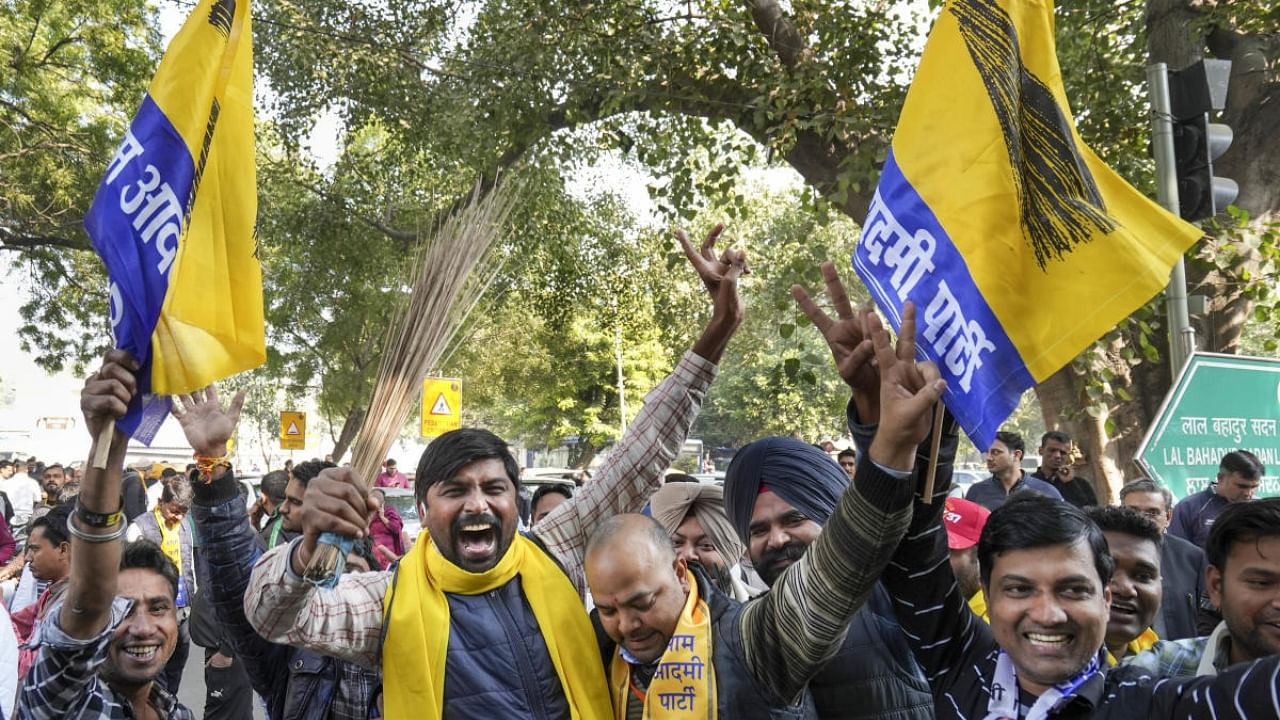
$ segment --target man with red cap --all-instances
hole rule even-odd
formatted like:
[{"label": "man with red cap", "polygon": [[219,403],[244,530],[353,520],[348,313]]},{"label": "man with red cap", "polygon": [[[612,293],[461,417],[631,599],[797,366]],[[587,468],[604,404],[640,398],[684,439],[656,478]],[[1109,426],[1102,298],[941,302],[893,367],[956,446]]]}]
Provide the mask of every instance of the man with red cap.
[{"label": "man with red cap", "polygon": [[982,594],[977,549],[982,530],[990,514],[989,510],[976,503],[960,498],[947,498],[943,514],[944,524],[947,532],[950,561],[958,586],[973,612],[984,620],[988,620],[985,599]]}]

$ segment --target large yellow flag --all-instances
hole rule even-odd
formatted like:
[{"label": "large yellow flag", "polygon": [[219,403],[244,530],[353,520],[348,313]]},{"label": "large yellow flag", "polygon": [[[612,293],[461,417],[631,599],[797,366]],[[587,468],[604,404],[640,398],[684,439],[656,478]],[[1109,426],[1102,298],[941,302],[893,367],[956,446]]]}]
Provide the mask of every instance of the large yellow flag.
[{"label": "large yellow flag", "polygon": [[949,382],[946,403],[977,445],[986,448],[1025,390],[1058,370],[1165,286],[1173,263],[1200,235],[1199,230],[1161,209],[1106,166],[1082,141],[1075,128],[1063,88],[1054,42],[1053,5],[1049,0],[950,0],[934,25],[899,121],[888,160],[852,263],[880,305],[896,323],[903,303],[910,298],[919,309],[920,345]]},{"label": "large yellow flag", "polygon": [[148,443],[169,409],[165,395],[189,392],[264,362],[265,350],[261,273],[255,254],[256,187],[252,85],[252,44],[249,0],[202,0],[169,46],[139,110],[109,166],[84,224],[111,277],[111,321],[117,345],[130,351],[143,365],[141,395],[119,427]]}]

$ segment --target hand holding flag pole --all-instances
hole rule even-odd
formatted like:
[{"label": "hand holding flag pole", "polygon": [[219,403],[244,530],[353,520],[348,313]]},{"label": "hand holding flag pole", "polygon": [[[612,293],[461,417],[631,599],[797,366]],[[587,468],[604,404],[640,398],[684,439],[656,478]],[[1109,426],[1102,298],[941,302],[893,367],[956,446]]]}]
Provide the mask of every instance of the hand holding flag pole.
[{"label": "hand holding flag pole", "polygon": [[109,274],[110,318],[115,344],[136,359],[138,385],[125,415],[104,425],[96,435],[91,465],[103,468],[118,425],[122,435],[149,445],[170,411],[169,395],[188,393],[262,363],[266,359],[261,274],[256,257],[256,195],[252,73],[252,34],[249,1],[200,0],[168,47],[153,80],[107,169],[85,219],[85,230]]},{"label": "hand holding flag pole", "polygon": [[106,469],[111,444],[114,438],[115,426],[115,418],[109,418],[104,423],[94,441],[92,456],[92,467],[96,469]]}]

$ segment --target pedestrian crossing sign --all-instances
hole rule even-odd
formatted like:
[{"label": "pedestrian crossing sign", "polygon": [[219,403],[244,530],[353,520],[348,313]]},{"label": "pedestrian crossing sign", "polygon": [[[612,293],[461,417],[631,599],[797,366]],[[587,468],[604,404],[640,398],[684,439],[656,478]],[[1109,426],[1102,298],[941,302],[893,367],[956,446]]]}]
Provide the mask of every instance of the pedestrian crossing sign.
[{"label": "pedestrian crossing sign", "polygon": [[280,435],[281,449],[292,450],[298,450],[305,449],[306,433],[306,416],[305,412],[283,411],[280,414]]},{"label": "pedestrian crossing sign", "polygon": [[423,410],[422,417],[421,436],[430,438],[436,437],[444,433],[461,428],[460,403],[461,380],[450,378],[426,378],[423,383],[422,404]]}]

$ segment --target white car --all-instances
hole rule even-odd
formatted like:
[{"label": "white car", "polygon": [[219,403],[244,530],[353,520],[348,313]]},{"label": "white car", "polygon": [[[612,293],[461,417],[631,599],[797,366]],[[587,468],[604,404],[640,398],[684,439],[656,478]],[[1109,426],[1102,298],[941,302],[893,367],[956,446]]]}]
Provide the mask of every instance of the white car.
[{"label": "white car", "polygon": [[952,486],[948,494],[951,498],[963,498],[971,485],[986,479],[989,475],[977,471],[964,469],[954,469],[952,476]]}]

